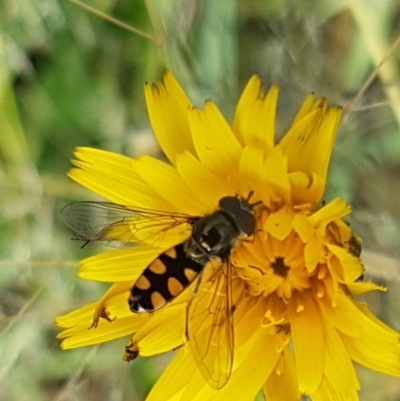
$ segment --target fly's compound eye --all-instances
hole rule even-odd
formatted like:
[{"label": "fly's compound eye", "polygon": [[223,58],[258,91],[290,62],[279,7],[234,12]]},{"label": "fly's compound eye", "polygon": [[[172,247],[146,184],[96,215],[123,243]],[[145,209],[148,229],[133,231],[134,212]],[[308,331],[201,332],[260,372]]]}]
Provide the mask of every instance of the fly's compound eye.
[{"label": "fly's compound eye", "polygon": [[247,202],[249,201],[233,196],[223,197],[219,202],[220,211],[221,210],[227,213],[231,217],[233,221],[237,226],[241,233],[250,236],[254,234],[256,225],[256,220],[253,211],[252,206]]}]

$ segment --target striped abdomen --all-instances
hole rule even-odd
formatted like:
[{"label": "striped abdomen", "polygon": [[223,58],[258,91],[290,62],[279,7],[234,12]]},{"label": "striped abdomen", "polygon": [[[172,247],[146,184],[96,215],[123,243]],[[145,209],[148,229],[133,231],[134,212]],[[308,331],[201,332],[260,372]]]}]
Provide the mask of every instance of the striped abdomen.
[{"label": "striped abdomen", "polygon": [[151,312],[162,307],[180,294],[198,275],[203,269],[206,264],[201,261],[197,261],[187,255],[184,244],[180,244],[162,254],[149,265],[135,283],[133,287],[128,301],[131,310],[136,313],[145,312]]}]

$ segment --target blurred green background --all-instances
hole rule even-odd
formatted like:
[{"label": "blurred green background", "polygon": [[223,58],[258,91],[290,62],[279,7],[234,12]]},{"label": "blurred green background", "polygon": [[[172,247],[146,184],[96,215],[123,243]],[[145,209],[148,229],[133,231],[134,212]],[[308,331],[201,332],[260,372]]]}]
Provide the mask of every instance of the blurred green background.
[{"label": "blurred green background", "polygon": [[[278,0],[219,1],[207,0],[93,0],[86,3],[101,12],[147,33],[153,40],[131,32],[86,11],[67,0],[2,0],[0,4],[0,382],[0,401],[83,400],[142,401],[171,355],[125,363],[121,359],[126,339],[87,349],[60,351],[53,318],[96,299],[105,290],[101,284],[77,279],[77,261],[102,249],[92,245],[80,250],[80,244],[70,241],[71,233],[60,221],[59,209],[71,201],[97,199],[94,195],[70,181],[66,176],[74,146],[93,146],[135,157],[141,154],[161,155],[152,135],[144,103],[143,83],[161,79],[166,68],[171,69],[196,105],[201,106],[204,98],[213,98],[230,120],[241,89],[254,72],[261,75],[267,88],[272,82],[280,85],[278,136],[284,133],[304,97],[311,91],[326,97],[331,104],[347,105],[387,53],[391,44],[400,33],[400,4],[398,0],[310,0],[300,1]],[[390,53],[377,76],[343,121],[334,151],[326,200],[341,195],[354,207],[350,221],[354,230],[363,237],[366,277],[389,287],[388,294],[370,294],[367,299],[372,309],[386,322],[400,331],[400,78],[400,46]],[[400,380],[359,369],[362,387],[360,400],[400,401]]]}]

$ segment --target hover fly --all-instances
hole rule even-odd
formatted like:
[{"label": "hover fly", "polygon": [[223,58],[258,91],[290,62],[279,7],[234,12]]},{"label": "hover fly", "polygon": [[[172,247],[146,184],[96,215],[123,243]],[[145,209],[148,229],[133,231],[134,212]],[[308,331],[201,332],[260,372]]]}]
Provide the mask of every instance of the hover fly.
[{"label": "hover fly", "polygon": [[[349,253],[354,256],[358,258],[360,258],[362,250],[362,239],[357,234],[353,233],[353,234],[350,238],[346,243],[347,248]],[[362,273],[355,281],[357,282],[365,280],[364,279],[364,273]]]},{"label": "hover fly", "polygon": [[[191,216],[183,214],[174,214],[139,208],[134,208],[103,202],[77,202],[66,206],[61,212],[64,222],[75,232],[76,238],[85,242],[98,241],[118,244],[125,247],[144,242],[153,243],[157,237],[163,238],[178,229],[188,227],[187,239],[170,247],[156,258],[146,267],[133,286],[128,301],[130,309],[135,313],[150,313],[164,306],[175,298],[197,279],[193,298],[189,303],[187,325],[187,332],[193,354],[200,371],[211,386],[215,388],[222,388],[229,379],[232,370],[234,345],[233,316],[234,308],[231,285],[232,271],[229,261],[230,253],[238,242],[253,235],[255,231],[256,223],[253,208],[258,203],[250,204],[251,192],[246,199],[235,196],[227,196],[220,199],[217,210],[207,216]],[[201,284],[201,278],[204,268],[211,263],[219,266],[213,278]]]},{"label": "hover fly", "polygon": [[360,257],[362,250],[362,242],[361,237],[353,233],[353,234],[347,242],[348,250],[352,255],[358,258]]}]

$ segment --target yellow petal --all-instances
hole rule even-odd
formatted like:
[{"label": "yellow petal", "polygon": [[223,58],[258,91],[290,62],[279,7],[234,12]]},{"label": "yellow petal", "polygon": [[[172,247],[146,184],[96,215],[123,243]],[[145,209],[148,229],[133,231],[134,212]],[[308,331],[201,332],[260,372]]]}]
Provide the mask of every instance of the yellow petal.
[{"label": "yellow petal", "polygon": [[60,327],[67,328],[71,328],[77,326],[84,326],[87,328],[91,326],[96,313],[96,310],[100,308],[107,307],[107,309],[113,317],[117,316],[129,316],[132,314],[129,310],[127,301],[128,297],[128,293],[133,285],[132,281],[123,283],[118,283],[111,286],[109,288],[99,301],[90,304],[55,319],[55,323]]},{"label": "yellow petal", "polygon": [[[123,288],[123,284],[118,284],[111,287],[99,302],[92,304],[73,312],[66,316],[57,319],[57,324],[62,323],[65,328],[67,323],[70,328],[60,333],[57,337],[65,339],[61,346],[64,349],[74,348],[101,343],[132,334],[151,318],[152,314],[133,314],[129,309],[127,299],[128,295],[127,292],[120,293]],[[106,310],[108,320],[102,318],[97,321],[97,325],[93,327],[93,319],[99,309]]]},{"label": "yellow petal", "polygon": [[350,394],[343,395],[338,392],[336,388],[332,385],[325,376],[322,381],[320,386],[316,392],[311,394],[310,395],[313,401],[359,401],[357,392],[353,390]]},{"label": "yellow petal", "polygon": [[225,179],[226,178],[216,174],[198,161],[190,152],[184,152],[176,156],[176,167],[180,175],[188,187],[191,194],[195,194],[195,197],[203,204],[209,206],[209,212],[214,211],[220,199],[225,196],[230,194],[234,194],[238,190]]},{"label": "yellow petal", "polygon": [[297,364],[297,371],[300,391],[307,394],[315,392],[318,388],[321,382],[325,363],[324,359],[325,355],[325,350],[328,345],[324,340],[324,329],[321,315],[316,302],[309,292],[301,294],[296,294],[290,301],[288,307],[288,312],[296,358]]},{"label": "yellow petal", "polygon": [[80,261],[80,269],[79,276],[86,279],[107,282],[135,281],[143,271],[163,250],[146,244],[141,244],[132,249],[126,250],[117,250],[110,252],[99,254]]},{"label": "yellow petal", "polygon": [[63,341],[61,345],[61,349],[72,349],[85,346],[94,345],[106,342],[130,335],[137,330],[150,318],[144,314],[142,315],[121,318],[114,321],[108,322],[103,320],[99,323],[98,328],[80,327],[80,330],[67,330],[64,334],[65,339]]},{"label": "yellow petal", "polygon": [[310,224],[307,216],[300,214],[295,214],[293,221],[293,228],[298,234],[305,245],[304,252],[304,258],[306,267],[308,272],[313,272],[317,266],[320,261],[323,260],[323,253],[321,247],[321,243],[319,239],[316,235],[314,227]]},{"label": "yellow petal", "polygon": [[300,171],[296,171],[288,174],[292,196],[291,201],[293,205],[309,204],[314,205],[320,201],[325,189],[325,182],[321,177],[316,174],[312,173],[308,173]]},{"label": "yellow petal", "polygon": [[212,101],[205,101],[204,111],[196,108],[192,108],[189,113],[189,120],[195,148],[200,161],[208,168],[213,171],[224,176],[231,176],[232,181],[238,179],[235,175],[238,169],[241,151],[241,145],[224,118]]},{"label": "yellow petal", "polygon": [[268,378],[263,388],[265,399],[269,401],[300,401],[301,397],[299,390],[297,375],[296,362],[292,352],[288,346],[283,352],[282,360],[283,364],[282,369],[278,372],[276,368]]},{"label": "yellow petal", "polygon": [[150,320],[142,327],[137,332],[131,340],[138,345],[140,356],[148,356],[166,352],[177,348],[186,342],[186,315],[187,303],[183,302],[175,305],[169,305],[162,309]]},{"label": "yellow petal", "polygon": [[265,206],[269,207],[274,203],[289,203],[290,197],[290,187],[287,172],[287,160],[280,150],[275,148],[266,154],[262,151],[260,147],[250,146],[246,146],[242,153],[239,169],[239,180],[242,196],[247,196],[250,191],[254,191],[254,201],[262,200]]},{"label": "yellow petal", "polygon": [[294,211],[292,207],[282,207],[276,212],[274,212],[269,215],[264,226],[264,229],[276,238],[282,241],[288,236],[292,229],[292,225],[294,216]]},{"label": "yellow petal", "polygon": [[293,227],[296,232],[300,237],[303,242],[303,243],[307,243],[315,236],[315,232],[314,227],[312,227],[309,223],[308,217],[302,214],[297,213],[294,217],[293,222]]},{"label": "yellow petal", "polygon": [[184,182],[175,168],[154,158],[142,156],[140,159],[133,162],[134,169],[137,173],[154,191],[160,197],[166,200],[170,200],[178,210],[187,214],[195,216],[199,216],[204,215],[207,211],[207,207],[201,203]]},{"label": "yellow petal", "polygon": [[343,334],[339,333],[346,348],[351,358],[358,363],[376,371],[395,376],[400,378],[400,335],[382,323],[377,324],[376,319],[371,319],[369,314],[362,314],[364,319],[363,332],[359,337],[350,337]]},{"label": "yellow petal", "polygon": [[133,160],[129,158],[113,153],[91,148],[78,148],[73,152],[76,159],[73,163],[78,167],[70,170],[68,174],[72,179],[94,192],[117,204],[135,207],[144,207],[157,210],[166,211],[177,211],[167,200],[161,198],[135,172],[133,168]]},{"label": "yellow petal", "polygon": [[[264,315],[265,306],[265,302],[256,297],[248,297],[239,303],[238,307],[234,314],[235,332],[235,344],[237,349],[249,341],[253,341],[252,337],[261,326]],[[236,352],[234,362],[236,364],[240,364],[242,361],[238,353]],[[248,356],[243,355],[243,359]]]},{"label": "yellow petal", "polygon": [[265,98],[262,91],[262,83],[259,77],[255,75],[250,79],[239,100],[233,121],[232,128],[235,133],[243,145],[249,145],[256,146],[263,150],[272,148],[274,143],[275,117],[276,107],[279,89],[275,85],[271,87]]},{"label": "yellow petal", "polygon": [[254,399],[257,393],[275,366],[280,354],[277,350],[280,345],[280,340],[277,335],[271,336],[266,336],[266,330],[259,330],[253,337],[252,341],[246,348],[247,357],[242,359],[243,362],[233,372],[227,384],[221,389],[217,391],[213,390],[207,385],[201,385],[197,377],[193,378],[188,385],[183,397],[181,401],[200,401],[204,400],[217,401],[235,400],[240,393],[240,399],[247,400]]},{"label": "yellow petal", "polygon": [[246,146],[242,153],[239,168],[239,172],[240,194],[246,198],[251,192],[255,192],[250,201],[255,202],[262,200],[265,206],[269,206],[271,202],[271,193],[266,181],[266,174],[264,171],[264,154],[261,149],[250,146]]},{"label": "yellow petal", "polygon": [[305,140],[309,136],[311,131],[316,129],[321,119],[321,110],[314,110],[309,112],[299,119],[293,124],[277,146],[282,149],[283,153],[289,157],[289,171],[304,171],[304,168],[299,168],[300,164],[303,167],[298,159],[303,158],[301,151],[304,146]]},{"label": "yellow petal", "polygon": [[327,298],[323,298],[320,302],[324,316],[326,316],[327,320],[343,333],[351,337],[358,337],[361,333],[363,328],[364,320],[354,303],[349,297],[338,291],[335,298],[335,306],[332,306]]},{"label": "yellow petal", "polygon": [[368,292],[375,291],[379,291],[386,292],[387,288],[376,284],[372,282],[350,282],[352,283],[347,282],[346,285],[347,289],[354,295],[360,295]]},{"label": "yellow petal", "polygon": [[338,197],[333,200],[322,207],[310,216],[309,220],[312,226],[318,226],[319,230],[323,230],[319,233],[320,237],[325,235],[325,229],[328,224],[333,220],[340,219],[346,216],[351,213],[351,209],[349,205],[345,201],[339,197]]},{"label": "yellow petal", "polygon": [[316,268],[319,262],[323,261],[323,254],[320,242],[316,236],[311,237],[305,246],[304,251],[304,256],[305,264],[306,268],[309,273],[313,272]]},{"label": "yellow petal", "polygon": [[297,121],[281,141],[280,145],[283,150],[289,157],[289,167],[290,171],[301,171],[313,173],[322,178],[325,183],[326,175],[334,142],[341,115],[341,109],[337,107],[330,108],[325,114],[323,102],[320,107],[312,111]]},{"label": "yellow petal", "polygon": [[354,301],[354,306],[360,311],[364,318],[366,318],[370,320],[383,329],[383,330],[391,332],[393,336],[398,336],[399,334],[397,331],[388,326],[383,322],[376,317],[369,309],[366,303]]},{"label": "yellow petal", "polygon": [[293,121],[291,125],[291,127],[295,126],[299,120],[300,120],[306,115],[309,113],[314,103],[314,95],[315,94],[311,93],[305,99],[302,105]]},{"label": "yellow petal", "polygon": [[342,267],[341,275],[343,275],[340,281],[348,282],[352,283],[360,277],[363,273],[364,269],[360,259],[352,255],[345,249],[339,246],[330,244],[325,244],[331,253],[337,257]]},{"label": "yellow petal", "polygon": [[189,352],[187,345],[181,349],[156,383],[146,401],[153,401],[158,400],[169,401],[173,400],[188,401],[201,401],[205,400],[216,401],[222,401],[236,399],[238,394],[240,394],[240,399],[247,400],[253,399],[274,367],[280,354],[277,349],[280,344],[278,336],[265,337],[265,330],[260,330],[254,337],[250,347],[247,351],[248,357],[243,359],[243,363],[233,372],[231,377],[226,386],[219,390],[213,390],[203,379]]},{"label": "yellow petal", "polygon": [[288,173],[288,160],[287,156],[283,154],[280,148],[276,147],[266,156],[264,167],[260,172],[264,177],[268,189],[271,193],[271,197],[273,202],[288,204],[290,201],[291,191]]},{"label": "yellow petal", "polygon": [[256,114],[256,110],[259,111],[263,95],[261,78],[257,75],[253,75],[248,82],[244,89],[238,102],[233,120],[232,127],[233,130],[243,146],[249,143],[248,142],[247,138],[252,127],[254,130],[253,121]]},{"label": "yellow petal", "polygon": [[128,306],[128,300],[129,294],[133,286],[134,282],[130,281],[131,282],[123,282],[115,283],[109,287],[109,289],[103,295],[97,303],[93,316],[93,321],[92,325],[97,327],[99,321],[103,319],[100,318],[106,317],[105,320],[110,321],[114,319],[118,316],[130,316],[131,312]]},{"label": "yellow petal", "polygon": [[194,149],[189,127],[187,113],[191,106],[190,102],[172,73],[169,70],[164,77],[164,85],[159,82],[152,86],[146,84],[145,89],[145,95],[150,121],[158,141],[161,147],[171,162],[174,164],[178,154],[187,151],[194,152]]},{"label": "yellow petal", "polygon": [[88,328],[93,319],[93,314],[97,304],[97,301],[92,303],[84,306],[65,315],[55,318],[55,324],[62,328],[69,328],[79,324],[81,322],[86,322]]},{"label": "yellow petal", "polygon": [[256,122],[259,132],[255,131],[255,141],[256,143],[258,138],[265,148],[272,148],[274,144],[275,128],[275,121],[277,102],[278,101],[279,87],[276,85],[272,85],[269,90],[265,97],[261,112],[259,116],[259,120]]},{"label": "yellow petal", "polygon": [[[189,344],[187,344],[181,348],[159,378],[146,399],[146,401],[170,401],[181,400],[182,395],[188,384],[197,372],[197,377],[201,378],[201,377],[193,358],[189,355]],[[204,386],[209,386],[204,382],[203,380]]]},{"label": "yellow petal", "polygon": [[252,244],[243,243],[232,252],[231,261],[237,270],[247,278],[252,277],[261,277],[261,272],[256,269],[252,269],[246,268],[251,265],[255,266],[264,264],[264,253],[262,253],[262,249],[252,246]]},{"label": "yellow petal", "polygon": [[244,400],[250,399],[254,399],[259,390],[260,390],[274,368],[280,355],[279,348],[280,350],[281,341],[278,335],[267,336],[264,330],[260,329],[257,334],[253,337],[252,342],[253,347],[248,353],[242,364],[235,370],[226,386],[220,390],[212,399],[216,401],[236,400],[239,393]]},{"label": "yellow petal", "polygon": [[360,389],[355,370],[345,347],[335,328],[330,323],[328,319],[325,319],[325,339],[328,345],[325,350],[326,354],[325,361],[325,369],[324,369],[326,377],[336,390],[346,398],[349,397]]}]

